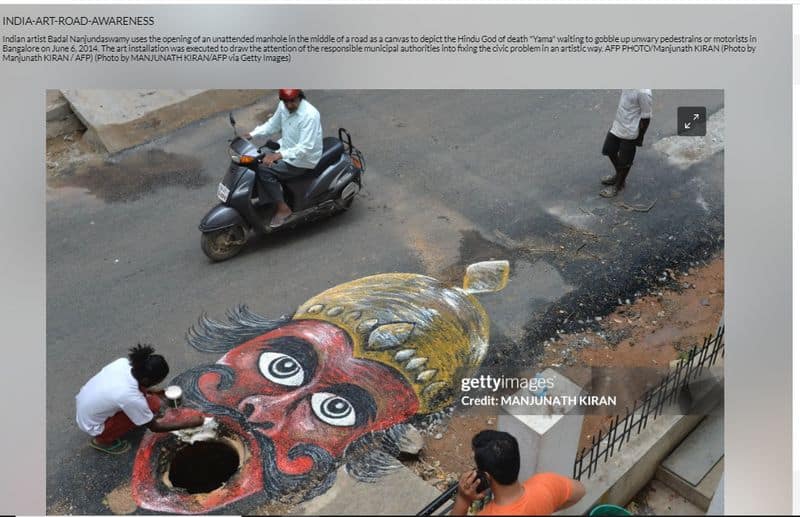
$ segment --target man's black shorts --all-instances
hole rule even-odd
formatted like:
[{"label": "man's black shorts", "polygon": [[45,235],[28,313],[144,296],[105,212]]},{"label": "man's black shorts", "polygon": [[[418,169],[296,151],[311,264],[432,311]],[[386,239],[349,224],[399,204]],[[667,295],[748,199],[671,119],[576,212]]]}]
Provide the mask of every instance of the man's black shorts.
[{"label": "man's black shorts", "polygon": [[609,131],[607,134],[602,150],[602,154],[608,156],[613,156],[617,158],[619,166],[631,166],[633,162],[636,151],[636,140],[621,139]]}]

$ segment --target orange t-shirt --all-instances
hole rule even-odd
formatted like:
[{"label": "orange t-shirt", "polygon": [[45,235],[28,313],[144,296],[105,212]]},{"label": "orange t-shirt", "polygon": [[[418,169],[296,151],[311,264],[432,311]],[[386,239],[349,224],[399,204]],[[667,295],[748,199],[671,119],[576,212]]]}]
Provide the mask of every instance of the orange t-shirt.
[{"label": "orange t-shirt", "polygon": [[567,477],[553,473],[540,473],[532,476],[522,484],[524,491],[523,495],[511,504],[499,505],[492,501],[478,514],[483,516],[518,515],[549,515],[553,513],[570,498],[572,489],[572,480]]}]

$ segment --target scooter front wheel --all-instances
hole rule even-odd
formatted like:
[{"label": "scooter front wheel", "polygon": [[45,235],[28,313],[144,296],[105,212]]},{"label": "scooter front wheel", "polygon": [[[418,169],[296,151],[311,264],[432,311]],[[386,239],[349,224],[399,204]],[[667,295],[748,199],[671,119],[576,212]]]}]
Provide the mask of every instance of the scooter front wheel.
[{"label": "scooter front wheel", "polygon": [[202,233],[201,240],[201,247],[206,256],[211,260],[216,262],[226,260],[238,254],[244,246],[246,242],[246,233],[244,228],[239,224],[234,226],[209,232]]}]

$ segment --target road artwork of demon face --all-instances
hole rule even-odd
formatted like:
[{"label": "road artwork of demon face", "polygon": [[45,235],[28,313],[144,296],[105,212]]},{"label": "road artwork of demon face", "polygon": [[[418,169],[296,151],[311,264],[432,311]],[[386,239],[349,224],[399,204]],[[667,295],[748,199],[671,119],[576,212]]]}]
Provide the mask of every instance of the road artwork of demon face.
[{"label": "road artwork of demon face", "polygon": [[[132,486],[137,506],[158,512],[207,513],[244,501],[251,505],[277,501],[297,503],[325,492],[334,482],[338,466],[345,465],[348,473],[358,479],[370,479],[400,465],[394,457],[406,426],[446,409],[453,401],[453,386],[478,368],[488,346],[489,320],[474,294],[502,290],[508,278],[508,262],[498,261],[470,265],[462,288],[449,286],[423,275],[392,273],[367,277],[333,287],[302,304],[290,319],[269,320],[240,305],[228,312],[226,323],[203,316],[187,335],[188,344],[201,351],[224,354],[215,364],[196,367],[180,374],[171,382],[184,388],[184,404],[214,418],[219,426],[216,441],[233,451],[233,474],[216,488],[195,490],[176,483],[176,459],[188,446],[171,433],[146,433],[135,458]],[[214,461],[199,458],[186,470],[199,477],[220,469]]]}]

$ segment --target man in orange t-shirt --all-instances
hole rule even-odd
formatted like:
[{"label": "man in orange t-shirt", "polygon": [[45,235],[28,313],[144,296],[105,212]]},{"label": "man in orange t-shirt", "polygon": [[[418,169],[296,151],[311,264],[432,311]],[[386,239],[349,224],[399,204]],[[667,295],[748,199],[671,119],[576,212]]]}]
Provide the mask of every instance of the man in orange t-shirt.
[{"label": "man in orange t-shirt", "polygon": [[[585,494],[585,489],[581,483],[568,477],[553,473],[543,473],[535,474],[521,484],[518,480],[520,465],[520,455],[517,440],[508,433],[491,430],[483,430],[473,437],[472,446],[478,471],[473,470],[465,473],[460,477],[458,494],[451,515],[466,515],[472,503],[476,500],[485,497],[490,488],[494,498],[478,515],[548,515],[576,504]],[[484,488],[481,477],[485,479],[488,488]]]}]

